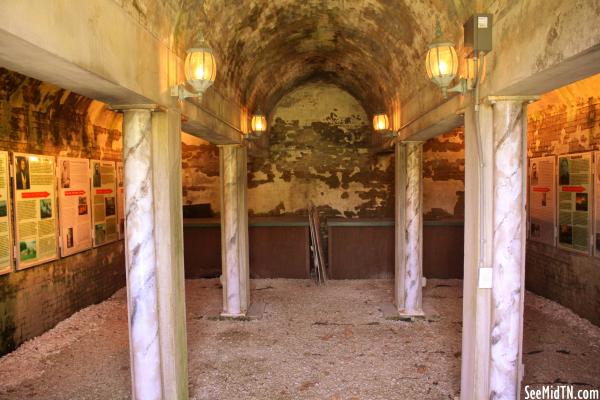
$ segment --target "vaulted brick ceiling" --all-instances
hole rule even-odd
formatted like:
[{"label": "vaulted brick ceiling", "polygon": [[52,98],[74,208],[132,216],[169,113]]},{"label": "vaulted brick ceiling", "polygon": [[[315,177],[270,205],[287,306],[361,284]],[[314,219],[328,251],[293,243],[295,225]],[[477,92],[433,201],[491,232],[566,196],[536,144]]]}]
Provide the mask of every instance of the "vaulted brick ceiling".
[{"label": "vaulted brick ceiling", "polygon": [[324,80],[344,88],[358,99],[369,113],[387,106],[394,97],[406,99],[428,83],[423,66],[427,45],[434,37],[436,17],[449,38],[455,37],[471,11],[471,0],[230,0],[184,0],[176,34],[179,48],[194,46],[200,31],[215,51],[219,64],[218,76],[215,88],[226,96],[235,98],[251,110],[259,107],[268,112],[284,94],[303,83],[314,80]]}]

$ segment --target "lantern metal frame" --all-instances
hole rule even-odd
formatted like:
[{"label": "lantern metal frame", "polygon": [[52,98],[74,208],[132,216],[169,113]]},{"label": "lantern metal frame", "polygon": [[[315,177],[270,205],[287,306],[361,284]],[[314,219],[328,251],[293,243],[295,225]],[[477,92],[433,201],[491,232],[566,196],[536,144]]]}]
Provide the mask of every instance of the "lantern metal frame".
[{"label": "lantern metal frame", "polygon": [[[388,114],[382,111],[374,113],[372,121],[373,130],[385,138],[394,138],[396,137],[396,133],[390,129],[390,122]],[[384,116],[386,123],[386,127],[382,129],[378,129],[375,125],[375,119],[380,116]]]},{"label": "lantern metal frame", "polygon": [[[483,63],[479,64],[483,59],[484,54],[475,52],[472,58],[474,62],[474,77],[472,78],[459,77],[455,86],[448,87],[450,83],[456,79],[456,74],[448,81],[448,85],[441,85],[429,76],[429,67],[426,60],[426,66],[430,80],[441,88],[444,100],[449,95],[447,94],[453,92],[465,95],[468,91],[473,90],[479,81],[479,77],[482,72]],[[445,46],[451,47],[456,55],[456,49],[454,49],[454,42],[444,39],[441,30],[439,20],[436,23],[436,39],[427,47],[429,48],[428,53],[433,49]],[[457,56],[457,62],[458,60],[458,54]]]},{"label": "lantern metal frame", "polygon": [[[208,88],[214,84],[214,80],[199,79],[193,80],[189,79],[186,73],[186,84],[193,88],[194,91],[189,91],[185,84],[179,84],[171,87],[171,97],[178,97],[179,100],[183,100],[187,98],[201,98]],[[214,55],[213,51],[203,39],[200,47],[189,48],[186,52],[186,56],[184,69],[188,68],[191,56],[196,53],[210,53],[213,58],[213,64],[214,74],[216,78],[216,60],[214,60]]]},{"label": "lantern metal frame", "polygon": [[[252,117],[250,121],[250,126],[251,128],[249,133],[245,135],[244,134],[244,139],[247,140],[256,140],[260,138],[265,132],[267,132],[269,124],[268,123],[266,114],[262,113],[259,108],[253,115],[252,113]],[[264,130],[256,131],[254,130],[253,123],[254,119],[259,117],[264,119],[265,124],[265,128]]]}]

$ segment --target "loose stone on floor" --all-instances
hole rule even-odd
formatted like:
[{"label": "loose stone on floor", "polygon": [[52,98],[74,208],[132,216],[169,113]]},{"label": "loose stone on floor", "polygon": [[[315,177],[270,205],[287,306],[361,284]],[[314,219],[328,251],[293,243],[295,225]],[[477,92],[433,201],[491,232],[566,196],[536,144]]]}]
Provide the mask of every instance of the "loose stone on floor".
[{"label": "loose stone on floor", "polygon": [[[386,320],[379,307],[392,299],[392,280],[329,281],[327,287],[318,287],[306,280],[253,280],[252,302],[265,304],[262,319],[246,321],[219,320],[211,317],[219,314],[222,296],[219,280],[193,280],[186,283],[190,398],[195,399],[452,399],[459,394],[460,382],[462,297],[461,281],[453,280],[429,280],[424,293],[424,309],[435,310],[435,315],[415,322]],[[129,399],[130,380],[125,291],[121,290],[107,301],[80,311],[45,334],[24,344],[16,351],[0,360],[0,399]],[[525,384],[561,382],[576,384],[580,387],[600,387],[600,329],[557,304],[529,293],[526,297],[524,358],[526,375]]]}]

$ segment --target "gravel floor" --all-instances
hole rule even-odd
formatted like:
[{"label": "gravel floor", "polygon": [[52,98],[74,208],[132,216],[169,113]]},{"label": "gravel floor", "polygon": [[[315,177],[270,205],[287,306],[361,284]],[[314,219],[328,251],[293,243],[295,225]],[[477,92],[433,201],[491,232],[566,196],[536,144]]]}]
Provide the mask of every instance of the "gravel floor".
[{"label": "gravel floor", "polygon": [[[308,280],[253,280],[253,299],[267,303],[264,319],[257,321],[216,321],[209,318],[219,313],[221,293],[217,280],[187,281],[188,335],[190,383],[190,399],[450,399],[458,394],[460,381],[461,322],[462,292],[459,281],[430,280],[425,291],[425,306],[430,315],[427,320],[413,323],[383,320],[378,305],[391,299],[392,280],[330,281],[327,287],[317,287]],[[0,399],[129,399],[130,382],[125,291],[121,290],[107,301],[80,311],[47,333],[24,344],[16,351],[0,359]],[[526,300],[525,350],[526,384],[561,382],[600,388],[600,329],[553,302],[528,293]]]}]

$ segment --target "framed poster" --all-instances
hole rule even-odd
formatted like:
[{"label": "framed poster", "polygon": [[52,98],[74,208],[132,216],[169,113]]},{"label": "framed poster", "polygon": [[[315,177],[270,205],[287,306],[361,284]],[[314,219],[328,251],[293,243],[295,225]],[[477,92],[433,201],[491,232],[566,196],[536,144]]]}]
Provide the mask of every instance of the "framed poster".
[{"label": "framed poster", "polygon": [[556,208],[556,191],[555,170],[556,158],[553,156],[534,158],[530,159],[529,168],[529,207],[530,239],[539,242],[554,246],[555,242]]},{"label": "framed poster", "polygon": [[60,218],[59,219],[61,256],[66,256],[86,250],[92,247],[89,176],[89,163],[88,159],[57,157],[57,168]]},{"label": "framed poster", "polygon": [[16,259],[17,269],[23,269],[58,258],[55,180],[55,158],[51,156],[17,153],[13,153],[14,194],[17,254]]},{"label": "framed poster", "polygon": [[93,235],[93,242],[95,247],[118,240],[119,235],[117,223],[116,186],[116,178],[115,163],[112,161],[91,160],[90,165],[92,189],[92,213]]},{"label": "framed poster", "polygon": [[124,191],[123,168],[123,162],[116,162],[117,191],[117,209],[118,223],[119,239],[123,239],[125,236],[125,222],[124,199]]},{"label": "framed poster", "polygon": [[0,274],[4,274],[12,271],[12,247],[12,225],[10,199],[10,190],[9,185],[10,181],[9,172],[9,153],[6,151],[0,151]]},{"label": "framed poster", "polygon": [[591,152],[558,156],[558,241],[559,247],[589,253],[590,249],[592,204],[591,193],[592,189],[591,174]]},{"label": "framed poster", "polygon": [[598,195],[600,192],[600,151],[596,151],[594,154],[594,195],[594,213],[595,217],[594,226],[594,238],[593,242],[594,250],[594,255],[600,258],[600,199]]}]

